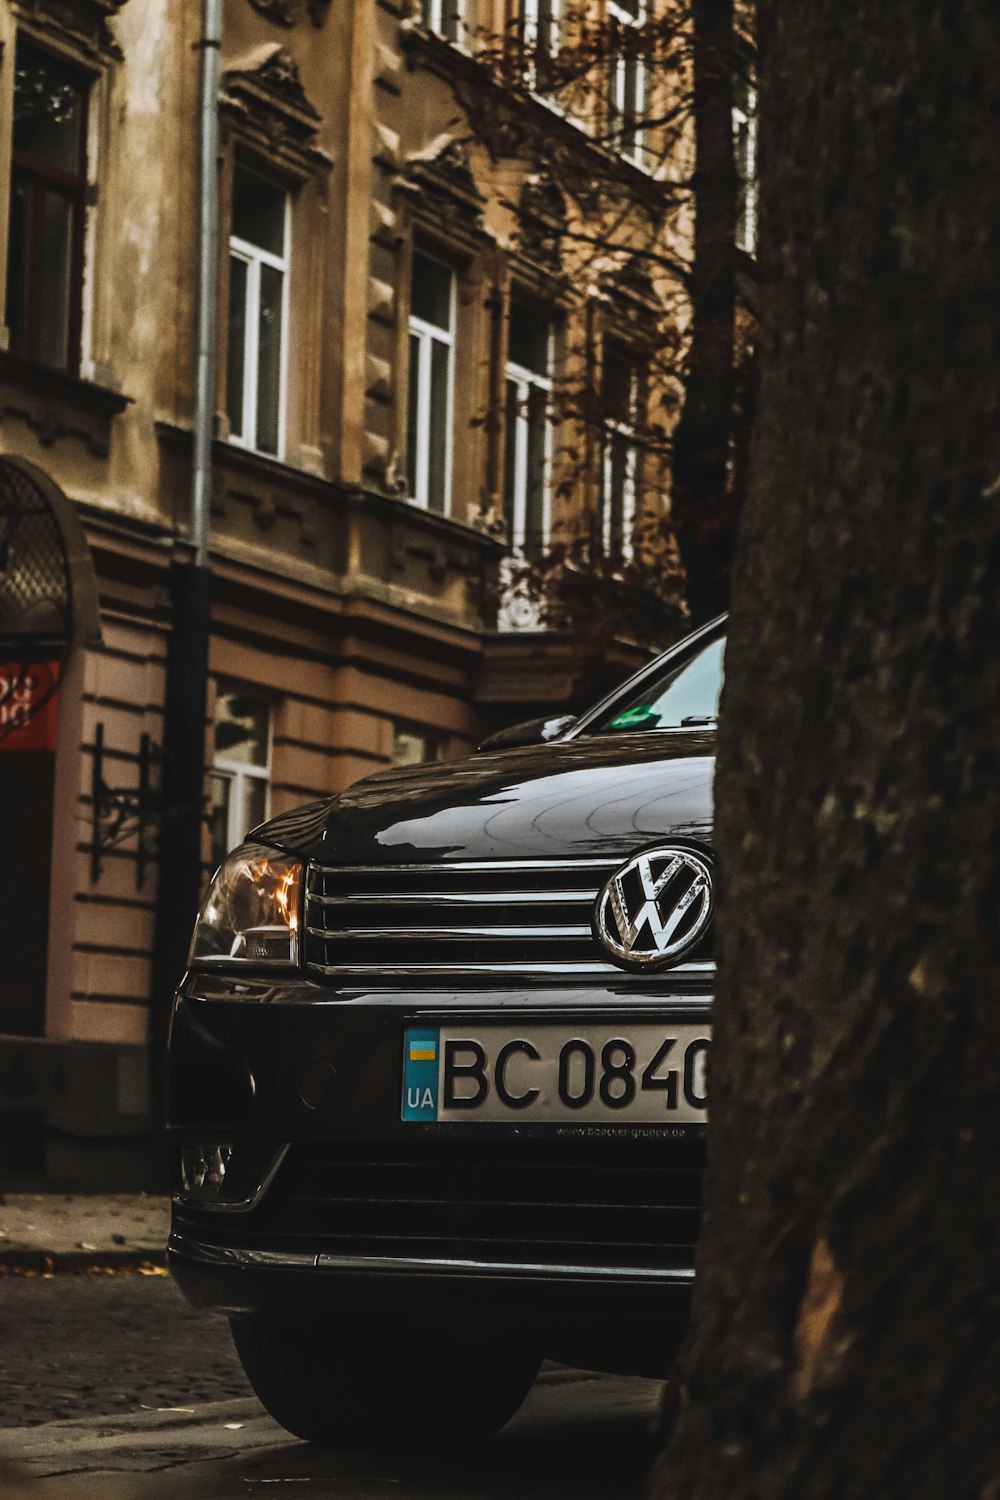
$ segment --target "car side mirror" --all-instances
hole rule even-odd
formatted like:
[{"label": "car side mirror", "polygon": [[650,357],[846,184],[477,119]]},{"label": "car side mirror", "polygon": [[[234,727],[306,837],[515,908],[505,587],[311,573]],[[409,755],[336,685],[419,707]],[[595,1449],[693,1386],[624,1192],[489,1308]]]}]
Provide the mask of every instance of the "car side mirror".
[{"label": "car side mirror", "polygon": [[544,744],[557,739],[576,723],[577,716],[569,714],[558,716],[545,716],[516,724],[487,737],[477,747],[478,752],[487,752]]}]

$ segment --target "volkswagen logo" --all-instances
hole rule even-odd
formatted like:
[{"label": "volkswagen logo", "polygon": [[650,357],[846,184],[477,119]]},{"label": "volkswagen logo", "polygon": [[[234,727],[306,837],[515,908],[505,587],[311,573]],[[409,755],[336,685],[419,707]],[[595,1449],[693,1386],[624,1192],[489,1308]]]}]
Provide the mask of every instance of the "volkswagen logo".
[{"label": "volkswagen logo", "polygon": [[640,969],[660,968],[675,962],[697,944],[709,925],[713,910],[712,868],[706,858],[686,848],[662,845],[637,854],[616,870],[599,893],[594,910],[594,931],[599,942],[620,965]]}]

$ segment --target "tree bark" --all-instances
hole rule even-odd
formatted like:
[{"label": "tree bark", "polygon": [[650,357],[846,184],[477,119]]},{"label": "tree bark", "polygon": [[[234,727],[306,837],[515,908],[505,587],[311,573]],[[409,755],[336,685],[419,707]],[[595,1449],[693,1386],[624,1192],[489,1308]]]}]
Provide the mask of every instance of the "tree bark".
[{"label": "tree bark", "polygon": [[691,0],[693,125],[697,153],[693,180],[694,238],[689,284],[691,307],[690,341],[685,362],[685,399],[673,440],[671,507],[680,549],[688,575],[688,599],[695,624],[721,612],[727,601],[735,515],[730,473],[734,391],[736,179],[733,140],[734,0]]},{"label": "tree bark", "polygon": [[705,1215],[691,1333],[680,1364],[671,1432],[651,1492],[683,1500],[993,1497],[1000,1495],[1000,1280],[996,1231],[1000,1191],[1000,916],[998,910],[1000,545],[1000,9],[994,0],[761,0],[762,335],[753,478],[737,558],[717,775],[718,852],[723,875]]}]

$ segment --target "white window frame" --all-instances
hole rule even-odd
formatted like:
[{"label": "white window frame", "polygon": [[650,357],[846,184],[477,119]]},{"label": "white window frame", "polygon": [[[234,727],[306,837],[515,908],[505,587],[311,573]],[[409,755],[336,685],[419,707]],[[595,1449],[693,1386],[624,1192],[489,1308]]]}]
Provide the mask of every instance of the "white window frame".
[{"label": "white window frame", "polygon": [[[402,721],[392,720],[393,739],[392,766],[401,766],[433,763],[441,759],[443,736],[439,731],[428,729],[421,725],[416,725],[410,721]],[[421,761],[398,760],[395,755],[398,741],[404,734],[423,742],[424,749],[430,749],[432,753],[424,756]]]},{"label": "white window frame", "polygon": [[530,395],[532,389],[545,391],[545,406],[544,461],[542,486],[543,490],[543,520],[541,546],[547,545],[551,527],[551,484],[553,431],[550,411],[552,390],[553,330],[549,322],[546,343],[546,364],[548,373],[543,375],[508,359],[505,366],[505,414],[507,385],[513,381],[517,388],[513,491],[510,544],[515,558],[523,558],[525,554],[528,495],[527,491],[530,427]]},{"label": "white window frame", "polygon": [[[230,783],[230,795],[227,815],[226,842],[227,853],[243,841],[248,830],[242,827],[242,811],[246,802],[245,784],[252,781],[265,782],[264,818],[271,816],[271,781],[273,752],[274,716],[271,703],[258,699],[267,712],[266,763],[260,766],[214,753],[211,766],[211,773],[227,779]],[[227,687],[219,690],[219,695],[230,692],[243,695],[244,689]]]},{"label": "white window frame", "polygon": [[[540,31],[539,0],[520,0],[520,45],[526,86],[532,91],[546,97],[539,87],[537,71],[537,56]],[[550,0],[551,9],[548,57],[557,57],[560,48],[562,18],[562,0]]]},{"label": "white window frame", "polygon": [[[430,31],[457,46],[467,50],[464,33],[466,13],[466,0],[424,0],[423,9],[424,26]],[[449,36],[444,24],[445,15],[449,10],[455,15],[455,37]]]},{"label": "white window frame", "polygon": [[446,330],[411,313],[409,317],[409,335],[418,341],[416,362],[411,358],[408,380],[417,380],[416,452],[414,458],[416,493],[408,497],[411,502],[424,509],[430,510],[430,467],[432,402],[431,398],[433,345],[437,343],[447,348],[446,435],[443,509],[439,514],[450,515],[451,509],[456,306],[457,300],[455,268],[420,249],[416,253],[448,270],[449,278],[449,324]]},{"label": "white window frame", "polygon": [[[616,51],[611,60],[611,76],[609,92],[609,103],[616,113],[615,121],[609,123],[625,125],[624,103],[627,96],[627,70],[632,62],[635,67],[637,113],[641,119],[646,106],[647,72],[645,60],[637,54],[633,60]],[[640,4],[638,15],[634,15],[615,0],[606,0],[606,19],[609,27],[613,26],[622,31],[629,29],[637,30],[645,23],[647,12],[645,3]],[[648,166],[643,129],[637,129],[632,144],[627,146],[623,140],[614,147],[623,158],[646,170]]]},{"label": "white window frame", "polygon": [[738,198],[735,237],[737,247],[753,257],[756,253],[757,239],[758,187],[757,182],[757,147],[758,129],[756,89],[747,83],[742,100],[734,101],[732,117],[734,144],[738,146],[741,134],[745,132],[746,149],[745,161],[741,162],[740,153],[736,151],[737,185]]},{"label": "white window frame", "polygon": [[[283,193],[285,206],[283,230],[284,252],[280,257],[232,233],[229,238],[229,255],[248,266],[244,325],[242,431],[239,435],[230,432],[230,441],[236,446],[283,460],[286,446],[289,347],[291,194],[251,168],[241,166],[241,170],[260,177]],[[261,269],[265,265],[282,273],[282,321],[279,371],[277,452],[273,454],[257,446],[257,414],[259,362],[260,292]]]},{"label": "white window frame", "polygon": [[622,541],[620,558],[623,563],[632,562],[634,554],[634,531],[636,511],[638,462],[639,454],[636,434],[639,394],[639,370],[633,362],[629,361],[628,419],[624,420],[609,417],[605,419],[605,439],[602,456],[601,535],[604,558],[611,558],[613,554],[611,490],[613,474],[613,437],[620,437],[626,440],[625,484],[622,509]]}]

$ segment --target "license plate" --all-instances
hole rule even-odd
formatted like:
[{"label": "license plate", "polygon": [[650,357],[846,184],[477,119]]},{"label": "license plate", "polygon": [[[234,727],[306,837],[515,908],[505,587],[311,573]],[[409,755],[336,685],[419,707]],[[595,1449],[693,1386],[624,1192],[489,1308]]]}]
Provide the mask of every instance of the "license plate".
[{"label": "license plate", "polygon": [[703,1123],[706,1119],[706,1067],[711,1028],[706,1024],[599,1023],[582,1026],[549,1025],[507,1026],[413,1026],[404,1032],[402,1117],[403,1121],[485,1123]]}]

